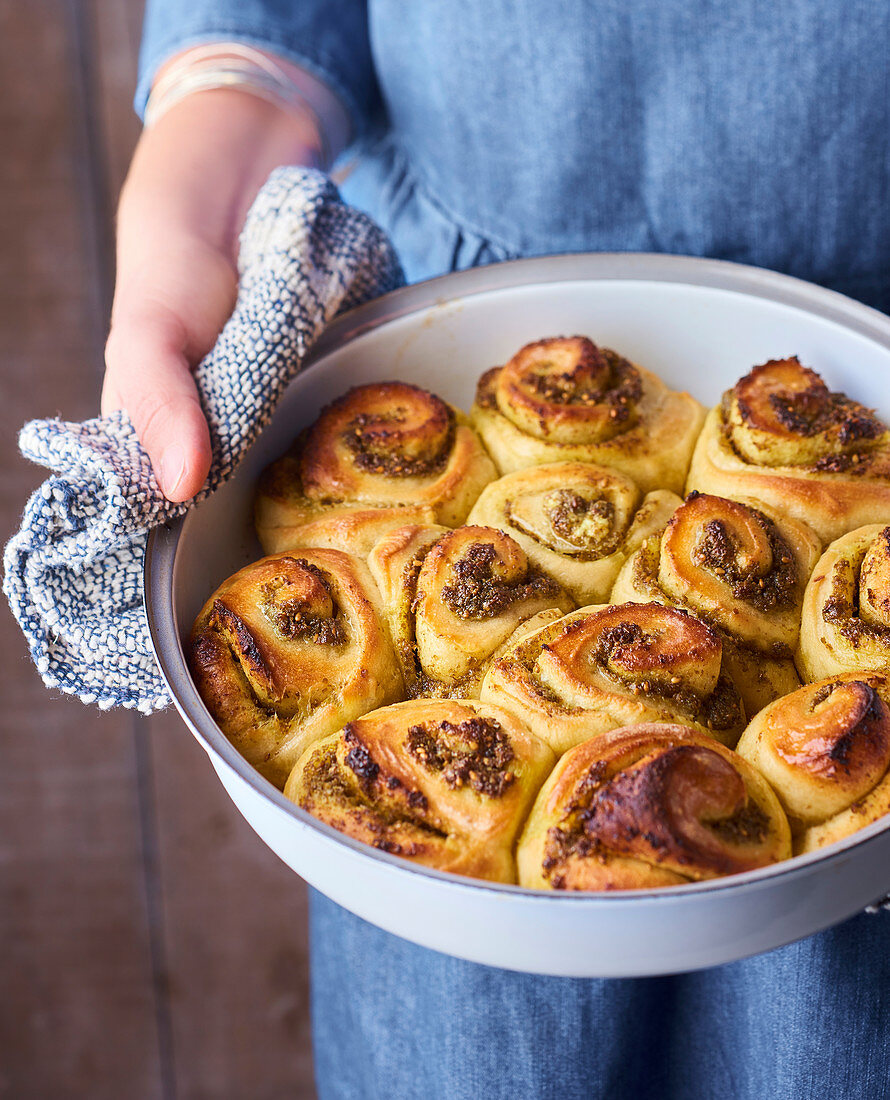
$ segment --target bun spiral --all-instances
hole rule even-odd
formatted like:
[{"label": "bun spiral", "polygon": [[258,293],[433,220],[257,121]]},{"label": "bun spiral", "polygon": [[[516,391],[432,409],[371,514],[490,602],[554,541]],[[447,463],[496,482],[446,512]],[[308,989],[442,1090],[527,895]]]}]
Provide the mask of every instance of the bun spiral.
[{"label": "bun spiral", "polygon": [[629,604],[583,608],[518,639],[492,664],[482,684],[481,699],[510,709],[558,753],[614,728],[654,720],[674,720],[693,725],[710,736],[734,744],[746,722],[738,693],[723,669],[720,634],[693,616],[658,604]]},{"label": "bun spiral", "polygon": [[819,554],[819,542],[809,529],[762,506],[694,492],[676,512],[660,536],[651,536],[623,567],[612,590],[612,601],[655,601],[687,609],[715,626],[723,635],[726,667],[740,691],[748,714],[801,685],[792,658],[798,639],[804,588]]},{"label": "bun spiral", "polygon": [[796,835],[795,852],[808,852],[848,836],[890,812],[890,710],[886,704],[890,694],[890,680],[883,674],[849,674],[812,683],[770,705],[756,716],[739,741],[738,752],[758,768],[775,791],[783,805]]},{"label": "bun spiral", "polygon": [[754,499],[808,524],[825,543],[863,524],[890,521],[890,433],[874,412],[838,393],[831,392],[819,376],[794,357],[760,364],[724,394],[722,404],[709,413],[692,458],[686,489]]},{"label": "bun spiral", "polygon": [[790,856],[790,832],[782,807],[766,782],[744,759],[705,735],[680,725],[655,723],[614,730],[566,752],[539,793],[516,852],[521,886],[563,890],[647,889],[675,885],[756,869]]},{"label": "bun spiral", "polygon": [[531,562],[518,544],[505,533],[488,527],[466,526],[453,530],[435,526],[405,526],[394,531],[374,547],[368,562],[383,597],[387,619],[409,697],[477,697],[480,681],[490,659],[524,621],[549,608],[568,611],[574,604],[560,585]]},{"label": "bun spiral", "polygon": [[812,681],[848,672],[890,671],[890,528],[879,524],[862,527],[833,542],[818,561],[805,591],[797,662],[804,680]]},{"label": "bun spiral", "polygon": [[325,545],[365,555],[386,531],[409,522],[438,522],[452,527],[462,523],[483,486],[497,476],[494,466],[463,414],[429,392],[404,382],[381,382],[353,388],[326,407],[313,425],[298,438],[291,452],[268,467],[261,478],[255,508],[257,532],[266,553],[310,545]]},{"label": "bun spiral", "polygon": [[511,536],[540,568],[559,578],[579,605],[604,602],[625,557],[651,533],[662,528],[681,501],[675,494],[660,490],[647,494],[645,501],[633,481],[619,472],[587,463],[572,462],[530,467],[507,475],[487,485],[468,516],[468,522],[498,528]]},{"label": "bun spiral", "polygon": [[396,700],[401,694],[402,682],[390,643],[378,614],[376,590],[365,564],[337,550],[315,549],[301,552],[301,556],[279,555],[263,559],[237,572],[214,592],[196,620],[189,644],[189,662],[195,684],[213,718],[243,756],[271,781],[281,788],[298,756],[312,742],[372,708]]},{"label": "bun spiral", "polygon": [[530,466],[562,461],[587,461],[614,468],[632,478],[644,493],[659,488],[680,492],[704,414],[700,404],[685,393],[671,392],[657,377],[609,349],[598,347],[584,336],[545,339],[526,345],[504,366],[488,371],[480,380],[471,419],[503,475]]},{"label": "bun spiral", "polygon": [[513,842],[534,797],[555,762],[553,754],[506,711],[474,701],[417,701],[403,702],[368,714],[309,748],[296,765],[286,785],[285,796],[336,829],[379,849],[443,871],[502,882],[516,882]]}]

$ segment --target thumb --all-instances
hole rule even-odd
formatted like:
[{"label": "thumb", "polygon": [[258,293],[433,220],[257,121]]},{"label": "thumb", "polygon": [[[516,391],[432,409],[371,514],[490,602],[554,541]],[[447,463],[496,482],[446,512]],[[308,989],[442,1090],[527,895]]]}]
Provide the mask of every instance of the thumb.
[{"label": "thumb", "polygon": [[119,314],[113,320],[106,347],[106,372],[102,395],[103,415],[121,408],[128,413],[139,439],[149,456],[161,489],[170,501],[183,502],[192,498],[205,482],[211,463],[210,437],[187,356],[188,339],[184,326],[173,312],[161,305],[135,314]]}]

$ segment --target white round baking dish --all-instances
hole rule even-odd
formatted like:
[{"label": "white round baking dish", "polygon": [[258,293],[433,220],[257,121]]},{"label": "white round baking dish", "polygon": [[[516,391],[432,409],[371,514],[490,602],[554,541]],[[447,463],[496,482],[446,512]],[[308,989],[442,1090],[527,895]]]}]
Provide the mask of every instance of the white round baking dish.
[{"label": "white round baking dish", "polygon": [[840,921],[890,890],[890,818],[823,852],[731,878],[663,890],[594,894],[558,894],[490,884],[427,870],[352,841],[292,805],[239,756],[209,717],[190,679],[181,646],[204,599],[224,578],[261,554],[251,527],[251,500],[256,475],[326,403],[349,386],[373,380],[408,379],[467,409],[479,374],[531,340],[549,335],[581,333],[618,350],[709,405],[755,363],[796,353],[828,381],[890,418],[890,318],[836,294],[775,273],[722,262],[656,255],[594,254],[517,261],[450,275],[395,292],[345,315],[330,328],[233,479],[182,519],[154,531],[146,553],[146,604],[155,652],[177,707],[243,816],[284,862],[320,891],[372,923],[424,946],[495,966],[544,974],[606,977],[662,974],[715,965],[774,948]]}]

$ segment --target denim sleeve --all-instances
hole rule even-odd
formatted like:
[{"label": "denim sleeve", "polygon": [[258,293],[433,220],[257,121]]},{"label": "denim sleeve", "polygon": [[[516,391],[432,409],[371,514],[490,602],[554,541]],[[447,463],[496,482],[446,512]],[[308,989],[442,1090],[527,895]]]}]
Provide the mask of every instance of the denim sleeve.
[{"label": "denim sleeve", "polygon": [[341,99],[351,118],[354,139],[367,129],[377,95],[368,37],[366,0],[147,0],[139,64],[139,77],[134,103],[137,112],[142,118],[154,74],[167,58],[187,47],[210,41],[234,41],[269,50],[303,67],[327,85]]}]

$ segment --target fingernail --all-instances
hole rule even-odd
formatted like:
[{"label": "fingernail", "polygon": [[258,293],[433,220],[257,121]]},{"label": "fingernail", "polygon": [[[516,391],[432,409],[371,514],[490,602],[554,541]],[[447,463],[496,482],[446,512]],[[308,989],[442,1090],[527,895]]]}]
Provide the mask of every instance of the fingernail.
[{"label": "fingernail", "polygon": [[184,448],[179,444],[173,444],[164,451],[160,459],[159,479],[162,490],[168,497],[176,491],[185,472],[186,460]]}]

